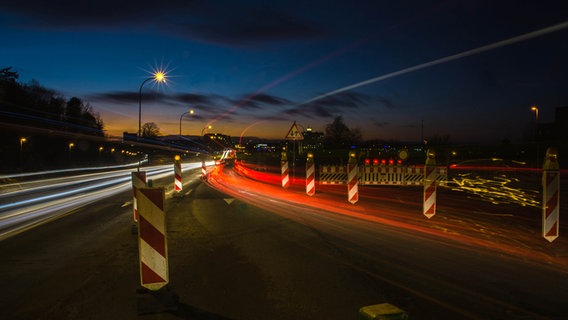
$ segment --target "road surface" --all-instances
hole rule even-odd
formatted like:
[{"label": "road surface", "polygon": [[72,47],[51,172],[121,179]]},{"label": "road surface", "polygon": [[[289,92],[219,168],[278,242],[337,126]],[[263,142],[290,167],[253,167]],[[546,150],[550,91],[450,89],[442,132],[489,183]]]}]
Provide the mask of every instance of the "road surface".
[{"label": "road surface", "polygon": [[[413,319],[564,319],[568,316],[567,297],[568,280],[567,243],[562,236],[550,245],[538,237],[539,230],[524,219],[515,225],[511,222],[519,208],[505,208],[498,214],[462,195],[442,194],[439,198],[453,200],[451,204],[440,204],[438,213],[432,222],[414,214],[420,210],[415,192],[404,188],[371,188],[355,207],[333,188],[321,190],[312,199],[293,188],[284,192],[276,186],[260,183],[237,175],[228,168],[212,172],[207,183],[202,183],[198,169],[184,173],[183,196],[168,196],[166,202],[169,254],[170,290],[179,296],[178,311],[152,315],[138,315],[139,282],[137,238],[132,232],[131,190],[120,192],[72,212],[61,218],[0,241],[0,280],[3,285],[0,302],[3,318],[16,319],[356,319],[359,307],[385,302],[393,303],[408,312]],[[173,187],[173,176],[154,181],[157,186]]]}]

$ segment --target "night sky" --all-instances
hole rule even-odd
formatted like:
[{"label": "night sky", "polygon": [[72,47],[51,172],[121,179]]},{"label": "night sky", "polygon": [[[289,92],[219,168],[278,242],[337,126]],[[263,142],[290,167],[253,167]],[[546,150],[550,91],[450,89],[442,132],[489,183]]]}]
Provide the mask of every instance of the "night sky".
[{"label": "night sky", "polygon": [[101,115],[107,135],[117,136],[138,130],[138,102],[140,85],[155,70],[167,70],[167,84],[159,86],[149,81],[142,89],[142,123],[155,121],[163,134],[179,134],[179,117],[190,108],[196,112],[183,120],[183,135],[200,135],[209,124],[214,128],[205,131],[238,136],[242,134],[267,138],[283,138],[294,120],[302,128],[310,127],[320,132],[339,115],[349,127],[360,129],[364,138],[417,142],[426,137],[449,135],[451,142],[499,143],[504,139],[520,142],[524,131],[533,126],[536,118],[531,106],[538,105],[540,123],[554,121],[554,108],[568,106],[568,3],[564,1],[217,1],[114,1],[19,0],[0,2],[0,68],[11,67],[20,74],[20,82],[28,83],[33,79],[68,98],[75,96],[90,104]]}]

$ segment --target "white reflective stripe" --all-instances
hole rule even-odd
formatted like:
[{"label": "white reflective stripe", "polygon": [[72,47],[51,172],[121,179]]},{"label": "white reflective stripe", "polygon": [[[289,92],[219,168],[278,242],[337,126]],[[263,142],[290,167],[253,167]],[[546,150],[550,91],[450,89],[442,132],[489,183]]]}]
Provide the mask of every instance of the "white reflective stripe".
[{"label": "white reflective stripe", "polygon": [[138,204],[138,210],[141,214],[143,212],[144,219],[146,220],[153,226],[163,234],[165,234],[165,220],[163,208],[160,208],[149,199],[141,192],[137,192]]},{"label": "white reflective stripe", "polygon": [[146,265],[153,271],[166,281],[168,281],[168,272],[167,259],[159,253],[147,243],[142,239],[140,239],[140,261]]}]

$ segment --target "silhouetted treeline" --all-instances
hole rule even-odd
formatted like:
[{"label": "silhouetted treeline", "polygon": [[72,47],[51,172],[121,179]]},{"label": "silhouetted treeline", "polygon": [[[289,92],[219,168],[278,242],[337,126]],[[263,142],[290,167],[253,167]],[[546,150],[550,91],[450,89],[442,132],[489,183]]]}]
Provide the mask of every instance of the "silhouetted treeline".
[{"label": "silhouetted treeline", "polygon": [[0,146],[0,171],[9,172],[16,169],[23,170],[33,170],[64,167],[98,156],[100,147],[98,142],[104,139],[103,122],[98,114],[94,112],[92,107],[77,97],[67,98],[55,91],[41,86],[38,81],[33,80],[27,84],[23,84],[18,81],[19,75],[9,67],[0,69],[0,132],[3,142]]},{"label": "silhouetted treeline", "polygon": [[0,69],[0,121],[27,127],[33,126],[60,131],[79,133],[103,137],[103,123],[98,114],[95,113],[90,105],[85,103],[79,98],[73,97],[67,100],[60,94],[44,87],[34,80],[29,84],[22,84],[17,81],[19,76],[16,72],[11,71],[11,68]]}]

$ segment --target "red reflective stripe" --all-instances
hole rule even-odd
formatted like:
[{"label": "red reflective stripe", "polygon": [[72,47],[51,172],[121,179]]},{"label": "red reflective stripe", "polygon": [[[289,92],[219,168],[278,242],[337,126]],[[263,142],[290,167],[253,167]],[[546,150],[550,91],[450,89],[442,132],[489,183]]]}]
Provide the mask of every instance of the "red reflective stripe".
[{"label": "red reflective stripe", "polygon": [[151,269],[145,264],[141,261],[141,269],[142,283],[146,284],[151,283],[155,283],[166,282],[166,280],[161,277]]},{"label": "red reflective stripe", "polygon": [[158,192],[154,192],[150,189],[140,189],[139,191],[147,198],[159,208],[163,211],[164,205],[164,203],[163,194]]},{"label": "red reflective stripe", "polygon": [[164,257],[166,256],[165,235],[163,234],[156,228],[145,219],[144,220],[144,216],[140,216],[140,223],[139,221],[140,227],[140,238],[142,239],[155,250]]}]

